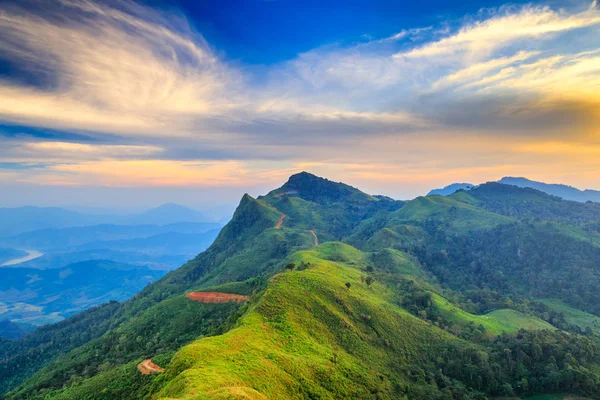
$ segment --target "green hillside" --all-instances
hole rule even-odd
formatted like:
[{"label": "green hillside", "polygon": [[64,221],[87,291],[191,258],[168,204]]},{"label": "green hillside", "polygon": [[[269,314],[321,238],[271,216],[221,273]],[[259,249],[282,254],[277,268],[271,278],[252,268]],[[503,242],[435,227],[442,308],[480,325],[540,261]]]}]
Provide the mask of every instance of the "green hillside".
[{"label": "green hillside", "polygon": [[[165,376],[167,383],[157,397],[190,399],[202,392],[202,398],[232,398],[243,393],[250,398],[364,398],[376,393],[387,399],[406,393],[417,393],[419,389],[411,386],[428,386],[427,382],[411,382],[408,371],[395,371],[394,363],[412,364],[412,374],[425,367],[434,357],[426,356],[441,344],[458,347],[465,345],[439,329],[432,330],[427,324],[410,315],[395,305],[386,288],[376,283],[370,286],[360,280],[362,271],[352,263],[357,257],[353,248],[332,248],[327,244],[316,250],[297,253],[289,260],[298,266],[307,262],[308,268],[279,274],[273,278],[264,294],[239,321],[238,326],[226,334],[218,337],[203,339],[183,348],[175,355]],[[331,262],[332,254],[344,256],[350,262]],[[349,289],[345,286],[346,281],[352,285]]]},{"label": "green hillside", "polygon": [[[448,197],[430,196],[404,202],[366,194],[353,187],[304,173],[292,176],[282,187],[256,199],[245,194],[232,218],[207,250],[123,303],[111,303],[38,330],[21,340],[0,342],[0,392],[8,399],[347,399],[479,399],[564,393],[600,398],[600,363],[596,319],[600,312],[600,249],[588,235],[600,214],[594,207],[568,202],[527,189],[482,186],[468,193],[460,192]],[[185,297],[192,291],[248,295],[247,303],[204,303]],[[150,359],[160,368],[152,374],[142,376],[137,364]]]},{"label": "green hillside", "polygon": [[600,317],[590,314],[567,305],[559,300],[541,300],[543,304],[547,305],[550,309],[563,314],[567,323],[571,325],[579,327],[583,330],[591,330],[595,335],[600,335]]},{"label": "green hillside", "polygon": [[440,296],[433,294],[434,302],[439,311],[450,321],[462,324],[467,324],[472,323],[479,326],[480,325],[484,327],[486,331],[493,335],[498,335],[502,333],[517,333],[520,329],[531,330],[540,330],[547,329],[552,330],[556,329],[550,324],[540,319],[520,312],[515,310],[505,309],[495,310],[486,314],[480,315],[475,315],[467,312],[454,305]]}]

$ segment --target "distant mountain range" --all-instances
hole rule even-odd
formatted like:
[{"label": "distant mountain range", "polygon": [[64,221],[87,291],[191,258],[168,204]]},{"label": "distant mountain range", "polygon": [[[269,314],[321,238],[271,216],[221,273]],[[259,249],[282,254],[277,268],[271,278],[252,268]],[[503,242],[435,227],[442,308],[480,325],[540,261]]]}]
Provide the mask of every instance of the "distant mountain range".
[{"label": "distant mountain range", "polygon": [[219,223],[209,222],[180,222],[171,224],[161,225],[142,224],[138,225],[115,225],[105,224],[81,227],[57,228],[42,229],[24,233],[1,240],[4,245],[14,248],[21,248],[43,250],[64,250],[74,249],[86,244],[134,239],[149,238],[156,235],[172,233],[193,234],[201,234],[221,227]]},{"label": "distant mountain range", "polygon": [[55,207],[40,207],[28,206],[13,208],[0,208],[0,238],[17,235],[22,233],[40,229],[55,228],[80,227],[103,224],[132,225],[164,225],[182,222],[214,222],[201,213],[185,206],[172,203],[168,203],[157,207],[149,209],[139,214],[131,215],[96,215],[77,212]]},{"label": "distant mountain range", "polygon": [[[135,294],[149,283],[190,259],[210,245],[218,234],[223,224],[215,222],[202,222],[206,218],[197,211],[174,204],[166,204],[137,215],[121,217],[87,215],[57,208],[45,208],[27,207],[0,210],[0,228],[4,233],[30,229],[40,225],[45,227],[0,239],[0,337],[16,337],[27,331],[28,325],[39,325],[57,322],[72,314],[111,300],[125,300]],[[121,224],[103,224],[63,227],[63,225],[80,225],[108,221],[117,221]]]},{"label": "distant mountain range", "polygon": [[129,217],[125,217],[122,221],[123,224],[129,224],[133,225],[142,224],[165,225],[180,222],[206,222],[211,220],[199,212],[187,207],[173,203],[167,203],[160,206],[146,210],[140,214]]},{"label": "distant mountain range", "polygon": [[[520,177],[505,177],[496,182],[504,184],[511,185],[523,188],[532,188],[557,197],[567,200],[582,202],[592,201],[593,202],[600,202],[600,191],[587,189],[581,190],[574,187],[562,184],[551,184],[535,181]],[[439,195],[448,196],[460,190],[470,190],[478,185],[467,183],[454,183],[443,188],[431,190],[427,195]]]}]

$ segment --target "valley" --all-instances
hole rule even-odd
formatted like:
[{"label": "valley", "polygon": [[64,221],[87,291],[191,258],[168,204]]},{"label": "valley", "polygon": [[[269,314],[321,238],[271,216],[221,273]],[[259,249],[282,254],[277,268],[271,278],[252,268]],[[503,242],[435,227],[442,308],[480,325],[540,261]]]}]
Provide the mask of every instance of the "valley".
[{"label": "valley", "polygon": [[[13,236],[0,237],[0,320],[17,324],[26,331],[12,329],[5,331],[12,339],[15,332],[25,332],[46,324],[58,322],[76,313],[112,300],[125,301],[146,286],[195,256],[199,250],[208,247],[218,234],[221,224],[214,222],[200,222],[203,216],[196,211],[180,206],[170,204],[133,216],[106,216],[106,220],[115,219],[124,224],[86,224],[100,221],[101,217],[83,215],[58,209],[25,208],[8,211],[0,209],[0,214],[8,214],[15,221],[5,220],[0,228],[6,230],[16,230],[28,225],[32,227],[43,224],[54,226],[19,233]],[[4,331],[0,329],[0,337],[4,336]],[[165,225],[152,224],[148,222],[161,223]],[[25,214],[28,209],[32,214]]]}]

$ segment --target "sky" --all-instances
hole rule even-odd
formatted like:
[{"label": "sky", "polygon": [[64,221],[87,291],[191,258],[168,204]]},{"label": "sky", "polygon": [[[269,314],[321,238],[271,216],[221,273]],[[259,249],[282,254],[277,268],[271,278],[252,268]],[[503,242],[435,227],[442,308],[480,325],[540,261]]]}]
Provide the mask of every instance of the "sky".
[{"label": "sky", "polygon": [[142,208],[170,201],[199,208],[237,202],[245,191],[256,196],[281,185],[289,175],[304,170],[375,193],[408,199],[453,182],[479,183],[513,176],[600,190],[600,7],[596,1],[564,1],[508,3],[493,1],[302,1],[280,0],[198,1],[0,0],[0,206],[37,205]]}]

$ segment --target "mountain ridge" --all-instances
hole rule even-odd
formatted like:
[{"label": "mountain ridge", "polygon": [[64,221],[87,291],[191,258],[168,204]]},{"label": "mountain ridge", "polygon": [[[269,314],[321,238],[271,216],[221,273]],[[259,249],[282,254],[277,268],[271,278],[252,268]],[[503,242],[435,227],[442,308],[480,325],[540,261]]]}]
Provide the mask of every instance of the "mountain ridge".
[{"label": "mountain ridge", "polygon": [[[581,190],[571,186],[563,184],[550,184],[531,180],[521,177],[504,177],[495,182],[503,184],[515,186],[523,188],[532,188],[561,198],[565,200],[575,201],[584,203],[589,201],[596,202],[600,202],[600,191],[589,189]],[[470,190],[478,185],[467,183],[454,183],[443,188],[431,190],[427,195],[434,195],[436,194],[446,196],[450,195],[460,190]]]},{"label": "mountain ridge", "polygon": [[[31,334],[25,339],[0,346],[0,384],[10,388],[7,399],[164,399],[228,399],[301,398],[468,399],[564,392],[597,398],[600,394],[600,381],[597,342],[600,332],[569,319],[543,300],[552,296],[581,313],[600,314],[600,275],[594,263],[600,256],[600,205],[568,202],[535,190],[491,183],[447,197],[429,196],[406,202],[367,195],[354,188],[303,173],[262,197],[243,196],[232,218],[207,250],[122,304],[103,306]],[[248,303],[205,304],[185,297],[191,291],[210,291],[250,296]],[[141,375],[135,365],[150,358],[165,371],[156,375]],[[81,319],[95,316],[96,328],[87,330]],[[48,340],[61,331],[60,350]],[[82,331],[91,340],[81,342]]]}]

